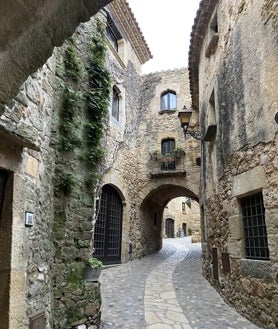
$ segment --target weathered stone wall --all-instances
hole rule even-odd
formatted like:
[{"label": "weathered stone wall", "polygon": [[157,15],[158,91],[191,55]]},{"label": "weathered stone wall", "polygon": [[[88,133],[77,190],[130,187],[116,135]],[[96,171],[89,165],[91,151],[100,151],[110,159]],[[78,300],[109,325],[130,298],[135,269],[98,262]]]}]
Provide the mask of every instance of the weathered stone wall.
[{"label": "weathered stone wall", "polygon": [[[200,123],[202,134],[208,136],[208,141],[202,144],[202,156],[203,161],[201,205],[204,210],[203,228],[204,232],[204,275],[212,282],[227,301],[234,304],[236,309],[264,328],[276,328],[278,324],[277,299],[277,184],[277,125],[274,119],[277,108],[277,85],[278,79],[277,70],[278,58],[277,29],[275,29],[275,1],[239,1],[235,3],[220,0],[218,5],[212,13],[210,22],[206,26],[203,41],[200,48],[199,77],[199,95]],[[257,192],[262,190],[264,202],[270,261],[246,260],[245,255],[242,218],[239,199],[243,196]],[[217,16],[218,24],[217,32],[210,29]],[[199,23],[207,16],[202,10],[199,14]],[[209,135],[209,126],[216,126],[217,131]],[[211,41],[216,32],[218,38],[212,46]],[[230,265],[230,270],[227,266],[227,252]],[[219,278],[214,274],[217,268]],[[215,116],[212,121],[211,113]]]},{"label": "weathered stone wall", "polygon": [[[141,107],[136,128],[137,139],[138,175],[138,194],[137,198],[140,200],[139,219],[141,235],[139,237],[138,226],[138,222],[132,223],[131,234],[132,239],[138,247],[138,255],[144,255],[157,250],[161,247],[162,239],[162,228],[163,210],[166,204],[172,199],[179,196],[188,196],[198,199],[199,187],[199,168],[196,164],[196,159],[199,155],[199,142],[191,138],[184,139],[183,133],[177,116],[179,111],[185,105],[190,109],[190,101],[187,69],[177,70],[153,73],[142,77],[141,98]],[[155,160],[153,156],[155,151],[161,152],[161,141],[166,138],[174,138],[176,142],[176,147],[184,148],[185,153],[177,161],[177,169],[167,175],[161,174],[159,160]],[[160,104],[161,93],[168,90],[175,91],[177,96],[177,108],[171,111],[161,111]],[[193,112],[191,129],[197,129],[198,113]]]},{"label": "weathered stone wall", "polygon": [[0,68],[1,75],[0,88],[0,103],[5,103],[17,94],[20,86],[27,78],[31,74],[44,64],[51,55],[55,46],[61,46],[65,39],[70,37],[80,22],[89,20],[90,17],[107,4],[110,0],[99,0],[89,1],[85,0],[75,1],[63,1],[49,0],[47,1],[30,1],[23,3],[18,1],[10,2],[1,1],[0,8],[1,17],[0,44],[1,63]]},{"label": "weathered stone wall", "polygon": [[[9,313],[9,328],[27,328],[32,316],[43,312],[46,319],[46,328],[70,327],[74,323],[100,323],[100,307],[99,284],[84,283],[83,274],[85,261],[88,257],[90,248],[93,210],[93,201],[84,188],[84,179],[87,169],[79,159],[80,153],[64,153],[62,162],[58,146],[59,114],[64,98],[63,92],[66,81],[63,62],[65,48],[72,42],[68,42],[54,53],[44,66],[34,74],[23,84],[17,97],[7,105],[1,117],[2,123],[1,133],[6,144],[11,144],[10,148],[1,147],[1,167],[13,172],[13,214],[12,223],[11,252],[4,255],[7,261],[11,258],[10,289],[8,293],[10,297]],[[57,166],[76,170],[76,188],[70,198],[57,193],[57,171]],[[93,18],[87,30],[81,25],[76,35],[83,35],[76,41],[78,57],[83,58],[83,63],[87,63],[88,53],[88,43],[96,26]],[[33,212],[35,218],[34,225],[30,227],[25,226],[25,211]]]},{"label": "weathered stone wall", "polygon": [[165,221],[168,217],[174,220],[175,230],[175,236],[179,236],[179,231],[183,229],[184,224],[185,226],[185,231],[183,231],[184,235],[188,236],[192,236],[192,242],[201,242],[201,238],[200,215],[200,209],[199,204],[195,201],[191,199],[187,201],[185,197],[180,197],[172,200],[168,203],[164,210],[163,215],[163,234],[165,237]]},{"label": "weathered stone wall", "polygon": [[[51,128],[51,119],[53,111],[53,100],[55,81],[55,56],[53,56],[44,67],[35,74],[29,77],[25,84],[21,88],[16,98],[6,106],[1,118],[2,126],[9,131],[23,136],[23,138],[15,140],[7,135],[3,139],[3,144],[9,145],[9,149],[5,148],[1,150],[1,168],[13,171],[13,194],[12,209],[13,217],[11,225],[13,234],[11,238],[11,255],[7,253],[6,258],[11,257],[10,292],[10,316],[9,328],[25,328],[29,322],[27,316],[33,315],[41,311],[45,312],[48,323],[47,327],[50,328],[49,321],[52,304],[52,276],[51,271],[53,256],[51,227],[53,222],[53,195],[52,182],[54,152],[50,146]],[[34,225],[30,227],[25,226],[25,211],[33,212],[35,217]],[[20,147],[15,144],[25,139],[35,150]],[[17,155],[16,157],[12,156],[11,149]]]},{"label": "weathered stone wall", "polygon": [[[8,326],[8,311],[10,315],[9,328],[26,328],[31,321],[29,317],[42,312],[46,319],[46,328],[66,328],[94,324],[99,325],[100,317],[99,283],[86,283],[83,279],[84,264],[91,251],[92,223],[94,208],[93,192],[88,188],[86,178],[91,174],[103,174],[103,183],[115,185],[121,193],[124,207],[122,260],[127,262],[130,239],[130,222],[138,221],[136,195],[137,159],[136,136],[134,132],[139,111],[141,58],[138,58],[125,33],[123,37],[123,52],[118,55],[106,39],[109,50],[105,60],[113,81],[121,91],[122,98],[121,111],[121,119],[118,123],[111,115],[111,108],[107,119],[101,146],[106,149],[106,156],[98,173],[92,173],[85,163],[84,152],[85,143],[80,147],[80,136],[84,137],[84,128],[87,123],[86,104],[84,97],[88,84],[88,75],[86,71],[90,49],[89,44],[96,27],[95,17],[87,23],[81,24],[74,36],[55,52],[43,67],[24,83],[15,99],[6,105],[2,117],[1,135],[6,144],[11,144],[10,148],[1,146],[0,167],[12,172],[13,192],[6,195],[11,198],[13,193],[13,208],[6,211],[6,217],[14,223],[0,230],[0,234],[6,236],[5,244],[7,248],[1,254],[5,260],[4,265],[0,267],[0,274],[7,283],[0,296],[1,314],[4,326]],[[77,98],[74,129],[70,129],[76,138],[74,149],[67,150],[61,146],[61,132],[64,124],[61,112],[65,99],[72,91]],[[78,64],[80,71],[76,76],[66,71],[65,63],[66,53],[70,46],[73,64]],[[25,210],[35,213],[35,221],[33,227],[24,227]],[[107,16],[103,12],[98,15],[99,19],[105,22]],[[10,310],[7,309],[7,295],[10,295]],[[10,274],[10,291],[8,278]]]}]

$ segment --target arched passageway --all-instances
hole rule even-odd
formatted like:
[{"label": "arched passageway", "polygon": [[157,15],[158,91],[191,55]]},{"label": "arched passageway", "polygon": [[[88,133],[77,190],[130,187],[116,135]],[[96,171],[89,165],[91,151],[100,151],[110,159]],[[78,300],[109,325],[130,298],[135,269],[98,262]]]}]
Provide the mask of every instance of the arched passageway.
[{"label": "arched passageway", "polygon": [[[181,238],[186,236],[191,238],[192,242],[201,242],[200,211],[200,207],[198,202],[188,197],[184,196],[175,198],[168,202],[164,209],[163,215],[162,236],[164,238],[174,238],[178,237]],[[168,222],[170,218],[174,224],[173,227],[173,233],[169,235],[169,225],[171,228],[171,224]]]},{"label": "arched passageway", "polygon": [[137,244],[142,251],[141,256],[157,251],[162,248],[162,240],[164,235],[163,228],[163,215],[164,209],[168,202],[173,199],[179,197],[187,197],[192,199],[198,201],[198,196],[194,192],[182,185],[174,184],[166,183],[168,184],[162,184],[158,186],[154,189],[149,192],[143,201],[140,208],[141,228],[142,228],[140,241],[137,241]]}]

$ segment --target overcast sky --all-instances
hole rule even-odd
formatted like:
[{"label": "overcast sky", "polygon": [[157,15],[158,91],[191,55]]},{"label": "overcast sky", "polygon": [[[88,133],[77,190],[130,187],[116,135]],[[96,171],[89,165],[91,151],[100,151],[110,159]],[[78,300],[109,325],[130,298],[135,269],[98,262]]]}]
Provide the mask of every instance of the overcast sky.
[{"label": "overcast sky", "polygon": [[187,66],[190,35],[200,0],[172,0],[168,1],[164,0],[127,0],[141,29],[153,56],[153,58],[143,65],[143,73],[147,73],[152,72],[183,67]]}]

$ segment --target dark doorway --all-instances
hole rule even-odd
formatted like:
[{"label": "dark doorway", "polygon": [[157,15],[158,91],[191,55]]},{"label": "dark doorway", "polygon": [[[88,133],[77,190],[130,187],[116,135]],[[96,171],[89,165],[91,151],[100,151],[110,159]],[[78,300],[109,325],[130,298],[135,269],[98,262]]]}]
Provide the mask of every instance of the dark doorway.
[{"label": "dark doorway", "polygon": [[183,223],[182,225],[182,229],[184,233],[184,235],[187,235],[186,227],[186,223]]},{"label": "dark doorway", "polygon": [[12,215],[13,183],[12,175],[10,172],[0,169],[0,283],[0,310],[1,328],[5,329],[9,329],[9,306],[10,284],[11,262],[11,254],[12,232]]},{"label": "dark doorway", "polygon": [[165,233],[168,239],[169,238],[174,238],[175,236],[174,224],[174,220],[169,218],[167,218],[165,222]]},{"label": "dark doorway", "polygon": [[121,261],[121,250],[122,216],[122,201],[117,191],[113,187],[109,185],[105,185],[102,190],[102,193],[99,206],[99,211],[95,227],[94,238],[94,247],[95,249],[94,256],[99,259],[103,261],[105,264],[118,263]]}]

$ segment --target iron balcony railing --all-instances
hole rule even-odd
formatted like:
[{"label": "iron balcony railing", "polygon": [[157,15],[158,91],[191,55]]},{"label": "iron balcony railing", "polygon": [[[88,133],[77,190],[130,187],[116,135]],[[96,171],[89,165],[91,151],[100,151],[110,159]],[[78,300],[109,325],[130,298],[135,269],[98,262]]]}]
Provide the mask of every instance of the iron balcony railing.
[{"label": "iron balcony railing", "polygon": [[169,175],[182,174],[186,172],[185,169],[185,154],[173,154],[172,156],[168,155],[164,157],[162,156],[158,157],[151,155],[150,160],[150,175],[154,176],[161,175]]}]

